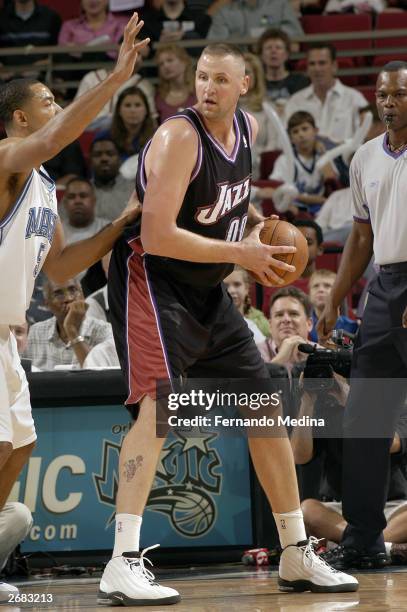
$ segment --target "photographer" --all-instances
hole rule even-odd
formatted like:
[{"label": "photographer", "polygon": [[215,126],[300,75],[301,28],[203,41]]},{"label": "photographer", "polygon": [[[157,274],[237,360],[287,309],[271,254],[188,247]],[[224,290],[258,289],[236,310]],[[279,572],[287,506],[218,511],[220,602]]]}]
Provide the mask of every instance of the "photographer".
[{"label": "photographer", "polygon": [[[321,500],[309,498],[301,503],[308,535],[326,539],[337,544],[341,541],[347,523],[342,514],[342,461],[343,439],[339,437],[342,427],[344,410],[350,386],[343,377],[334,372],[332,389],[324,390],[322,394],[312,390],[303,389],[298,417],[323,417],[326,423],[320,437],[316,428],[304,426],[292,428],[291,441],[295,461],[297,465],[309,465],[312,460],[320,457],[322,468],[322,475],[319,496]],[[390,482],[384,511],[388,524],[384,532],[385,546],[388,559],[398,563],[407,561],[407,483],[405,471],[407,456],[407,408],[400,416],[390,450],[391,457],[390,468]],[[338,432],[338,437],[329,437],[329,430]],[[325,557],[328,562],[335,553],[327,552]],[[307,380],[301,376],[300,383],[303,387]],[[314,378],[309,386],[317,387],[316,382]],[[369,567],[370,561],[366,558],[364,567]]]}]

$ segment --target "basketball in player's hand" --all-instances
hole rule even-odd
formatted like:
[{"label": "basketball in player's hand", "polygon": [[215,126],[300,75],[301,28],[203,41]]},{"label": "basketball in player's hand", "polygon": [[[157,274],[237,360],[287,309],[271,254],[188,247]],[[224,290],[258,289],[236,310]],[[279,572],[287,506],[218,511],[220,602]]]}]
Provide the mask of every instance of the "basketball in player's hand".
[{"label": "basketball in player's hand", "polygon": [[[265,244],[273,246],[296,246],[296,253],[278,254],[273,255],[274,258],[296,267],[295,271],[291,272],[277,268],[272,267],[273,271],[285,282],[277,287],[287,286],[299,278],[303,272],[307,264],[309,255],[308,250],[308,245],[305,237],[299,229],[291,223],[277,219],[265,219],[263,228],[260,233],[260,240]],[[251,273],[255,280],[261,283],[261,281],[255,273]]]}]

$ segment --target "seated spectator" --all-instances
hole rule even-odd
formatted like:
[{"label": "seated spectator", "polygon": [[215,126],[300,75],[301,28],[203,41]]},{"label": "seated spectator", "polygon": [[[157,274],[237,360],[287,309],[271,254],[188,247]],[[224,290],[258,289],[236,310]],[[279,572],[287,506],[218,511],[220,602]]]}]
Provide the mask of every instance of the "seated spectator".
[{"label": "seated spectator", "polygon": [[86,358],[83,365],[83,369],[120,368],[120,365],[113,338],[100,343],[91,349]]},{"label": "seated spectator", "polygon": [[196,103],[194,76],[191,59],[185,49],[180,47],[175,44],[166,44],[158,48],[155,58],[158,66],[159,79],[155,101],[160,123],[161,123],[178,112]]},{"label": "seated spectator", "polygon": [[[108,9],[108,0],[81,0],[81,13],[79,17],[65,21],[62,25],[58,40],[58,44],[63,46],[87,45],[91,46],[106,43],[119,43],[123,36],[124,28],[128,21],[128,17],[113,15]],[[109,58],[114,58],[118,55],[116,51],[110,51],[106,52],[98,52],[90,54],[86,54],[86,61],[104,61]],[[76,58],[82,55],[75,53]]]},{"label": "seated spectator", "polygon": [[121,162],[118,149],[115,143],[110,139],[98,137],[92,144],[90,150],[90,167],[96,200],[96,207],[95,212],[97,217],[113,221],[125,208],[134,189],[134,182],[124,178],[119,172]]},{"label": "seated spectator", "polygon": [[302,288],[307,294],[309,289],[308,283],[311,276],[317,268],[316,264],[318,256],[322,255],[324,250],[322,244],[324,239],[322,231],[319,225],[314,220],[308,219],[296,219],[293,223],[303,234],[307,240],[309,256],[306,268],[300,278],[295,281],[295,286]]},{"label": "seated spectator", "polygon": [[[315,429],[311,427],[294,427],[290,437],[295,461],[298,465],[307,465],[317,458],[322,458],[322,474],[319,499],[305,499],[301,505],[308,534],[338,544],[341,540],[347,523],[342,514],[342,467],[343,439],[324,435],[320,437],[315,436]],[[407,448],[407,412],[405,407],[399,418],[390,451],[390,479],[384,511],[387,521],[387,526],[383,532],[386,550],[389,560],[407,563],[407,482],[406,478]],[[346,380],[335,374],[336,382],[336,390],[326,392],[318,397],[316,393],[303,391],[298,417],[321,417],[325,419],[325,430],[328,426],[341,433],[345,405],[349,390]],[[335,567],[335,563],[341,562],[340,549],[333,548],[322,556]]]},{"label": "seated spectator", "polygon": [[353,221],[351,195],[351,191],[349,187],[344,189],[336,190],[329,195],[320,211],[316,214],[316,222],[320,225],[324,235],[325,240],[330,241],[338,242],[344,245],[352,227]]},{"label": "seated spectator", "polygon": [[41,270],[37,276],[35,280],[33,295],[32,295],[29,307],[26,313],[26,317],[29,324],[30,325],[36,322],[48,319],[51,315],[49,311],[44,302],[44,297],[43,286],[46,279],[45,273]]},{"label": "seated spectator", "polygon": [[271,297],[269,315],[270,335],[258,348],[265,363],[273,363],[285,366],[290,370],[294,364],[301,363],[306,360],[307,355],[298,350],[298,345],[308,342],[308,337],[312,327],[311,312],[312,307],[308,296],[298,288],[291,286],[278,289]]},{"label": "seated spectator", "polygon": [[[143,50],[139,54],[135,66],[133,74],[128,81],[119,87],[114,95],[99,113],[92,123],[88,126],[87,130],[107,129],[110,127],[113,115],[114,109],[117,103],[117,99],[121,92],[129,87],[137,87],[142,90],[147,98],[150,112],[155,119],[157,115],[154,100],[155,93],[154,88],[150,81],[139,73],[143,60]],[[75,97],[76,99],[106,79],[109,73],[108,69],[100,68],[86,73],[80,81]]]},{"label": "seated spectator", "polygon": [[[318,224],[313,219],[298,219],[293,222],[300,230],[306,238],[308,246],[308,260],[307,265],[303,273],[297,280],[293,282],[291,286],[301,290],[308,295],[309,287],[309,279],[316,268],[316,260],[323,252],[323,236],[322,231]],[[272,296],[278,291],[278,287],[263,287],[263,299],[262,310],[268,316]]]},{"label": "seated spectator", "polygon": [[[348,181],[348,168],[342,158],[336,158],[333,163],[329,163],[320,169],[316,167],[317,162],[327,149],[335,145],[331,142],[319,138],[314,118],[309,112],[298,111],[289,118],[287,127],[290,140],[293,148],[295,167],[294,185],[298,191],[298,195],[289,208],[293,215],[297,216],[301,210],[306,210],[309,214],[314,215],[320,210],[325,201],[325,181],[331,179]],[[276,160],[270,179],[287,183],[290,177],[289,162],[285,154],[281,154]],[[263,191],[259,190],[258,195],[264,197]]]},{"label": "seated spectator", "polygon": [[267,29],[259,39],[257,46],[257,52],[260,57],[264,67],[265,79],[267,95],[270,100],[275,106],[280,115],[284,116],[284,111],[285,105],[290,96],[309,85],[309,79],[305,74],[296,72],[290,72],[287,67],[287,63],[289,59],[290,47],[291,42],[287,33],[279,29]]},{"label": "seated spectator", "polygon": [[122,162],[134,155],[138,154],[141,149],[153,135],[156,128],[156,123],[151,114],[147,98],[142,90],[137,87],[132,86],[123,90],[118,97],[111,124],[110,129],[101,132],[96,136],[96,140],[110,138],[116,145]]},{"label": "seated spectator", "polygon": [[[317,269],[312,274],[309,280],[309,296],[313,308],[311,316],[313,326],[310,335],[310,339],[316,343],[318,340],[316,325],[324,309],[327,300],[336,278],[336,272],[326,269]],[[355,335],[358,328],[358,323],[345,315],[341,314],[338,318],[334,329],[341,329]]]},{"label": "seated spectator", "polygon": [[259,0],[255,3],[250,0],[231,0],[213,16],[211,27],[208,34],[209,39],[225,40],[235,37],[248,37],[257,38],[262,34],[265,29],[272,27],[280,28],[287,32],[290,36],[294,37],[303,35],[303,31],[301,25],[290,4],[287,0]]},{"label": "seated spectator", "polygon": [[93,347],[102,342],[112,339],[111,324],[85,316],[87,308],[80,284],[74,279],[62,284],[57,284],[48,280],[45,286],[45,301],[53,316],[48,320],[33,324],[29,329],[28,346],[25,354],[39,370],[53,370],[56,366],[65,365],[72,365],[76,367],[82,367],[87,355]]},{"label": "seated spectator", "polygon": [[88,307],[87,315],[97,319],[110,322],[110,311],[108,301],[108,287],[107,282],[109,265],[111,256],[111,251],[101,259],[102,268],[106,277],[106,281],[105,285],[88,296],[86,300]]},{"label": "seated spectator", "polygon": [[22,355],[25,351],[27,347],[29,326],[26,320],[25,323],[20,325],[14,325],[10,327],[11,331],[12,331],[17,343],[17,348],[19,355]]},{"label": "seated spectator", "polygon": [[340,142],[353,136],[360,123],[359,110],[367,105],[367,101],[358,90],[344,85],[335,75],[337,70],[336,53],[335,47],[329,44],[321,43],[312,43],[307,50],[307,72],[312,84],[293,94],[287,103],[285,109],[286,122],[296,111],[307,111],[314,117],[320,134],[336,142]]},{"label": "seated spectator", "polygon": [[249,328],[252,332],[256,344],[262,343],[269,334],[268,323],[262,312],[252,307],[249,294],[250,288],[250,278],[247,271],[237,266],[233,272],[224,279],[225,286],[235,305],[244,318]]},{"label": "seated spectator", "polygon": [[57,155],[46,162],[43,165],[53,180],[60,186],[64,186],[73,178],[79,176],[85,176],[87,172],[85,160],[78,140],[76,140],[60,151]]},{"label": "seated spectator", "polygon": [[[7,563],[9,557],[14,550],[29,534],[33,523],[33,519],[30,510],[25,504],[17,502],[6,502],[0,511],[0,573],[2,572]],[[19,592],[17,588],[13,585],[0,581],[0,603],[9,603]]]},{"label": "seated spectator", "polygon": [[[0,11],[0,48],[11,47],[43,46],[56,45],[58,40],[58,36],[61,26],[61,19],[57,12],[46,6],[34,0],[14,0],[3,3],[3,7]],[[37,71],[28,68],[27,73],[17,75],[11,72],[1,77],[5,80],[23,76],[38,76],[40,67],[47,63],[47,55],[26,55],[10,56],[2,55],[0,66],[14,65],[18,66],[27,64],[38,67]]]},{"label": "seated spectator", "polygon": [[96,199],[94,187],[87,179],[77,177],[73,179],[67,184],[62,203],[65,209],[66,217],[63,222],[66,243],[70,244],[93,236],[109,223],[108,219],[100,218],[95,216]]},{"label": "seated spectator", "polygon": [[239,102],[239,106],[257,119],[259,129],[256,141],[252,147],[252,162],[253,166],[252,175],[253,179],[259,178],[260,160],[261,153],[279,148],[279,139],[277,131],[267,112],[267,108],[271,103],[265,99],[264,75],[261,63],[258,57],[250,53],[245,53],[246,76],[249,76],[249,88],[247,94],[241,96]]},{"label": "seated spectator", "polygon": [[195,9],[191,7],[183,0],[162,0],[159,8],[152,7],[146,8],[143,12],[143,19],[145,23],[143,27],[143,37],[148,37],[154,42],[158,42],[166,44],[175,43],[181,40],[202,39],[206,38],[212,20],[209,14],[205,11]]}]

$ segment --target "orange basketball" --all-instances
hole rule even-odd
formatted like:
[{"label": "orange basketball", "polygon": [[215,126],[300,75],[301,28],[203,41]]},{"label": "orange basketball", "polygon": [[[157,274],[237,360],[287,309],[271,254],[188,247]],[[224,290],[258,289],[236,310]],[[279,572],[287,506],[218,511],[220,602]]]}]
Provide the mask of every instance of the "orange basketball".
[{"label": "orange basketball", "polygon": [[[286,286],[292,283],[301,276],[308,262],[308,245],[305,237],[297,227],[288,222],[277,219],[266,219],[263,228],[260,233],[260,240],[265,244],[273,246],[294,246],[298,249],[295,253],[279,254],[274,255],[274,258],[295,266],[296,270],[291,272],[272,267],[273,271],[284,280],[284,284],[278,285],[278,287]],[[255,273],[251,273],[257,282],[261,282]]]}]

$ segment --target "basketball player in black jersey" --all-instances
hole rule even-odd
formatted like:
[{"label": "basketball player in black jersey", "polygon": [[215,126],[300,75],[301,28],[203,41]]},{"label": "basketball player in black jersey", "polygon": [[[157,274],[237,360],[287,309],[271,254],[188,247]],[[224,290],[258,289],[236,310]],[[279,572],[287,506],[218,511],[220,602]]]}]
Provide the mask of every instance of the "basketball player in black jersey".
[{"label": "basketball player in black jersey", "polygon": [[[132,227],[116,245],[111,262],[109,285],[109,302],[116,343],[129,388],[128,404],[139,403],[138,419],[123,442],[120,458],[120,480],[117,502],[115,548],[101,580],[99,603],[119,602],[126,605],[176,603],[180,596],[175,590],[156,584],[145,570],[143,553],[139,553],[139,536],[143,510],[147,500],[164,440],[155,437],[155,380],[185,376],[192,378],[239,378],[267,379],[268,375],[248,327],[228,295],[222,282],[236,263],[258,274],[265,284],[278,284],[278,278],[271,268],[293,269],[273,257],[277,254],[292,252],[294,248],[266,246],[258,240],[263,218],[249,205],[251,168],[250,148],[259,129],[254,118],[236,108],[239,96],[247,91],[248,83],[243,56],[237,48],[223,44],[214,44],[205,48],[198,62],[196,77],[197,104],[165,122],[140,154],[136,188],[142,207],[141,227]],[[333,570],[315,555],[312,541],[306,539],[289,438],[253,438],[249,439],[250,452],[257,475],[273,508],[283,550],[279,575],[279,589],[290,591],[314,590],[319,592],[354,591],[359,586],[355,578]],[[246,224],[251,232],[243,239]]]}]

